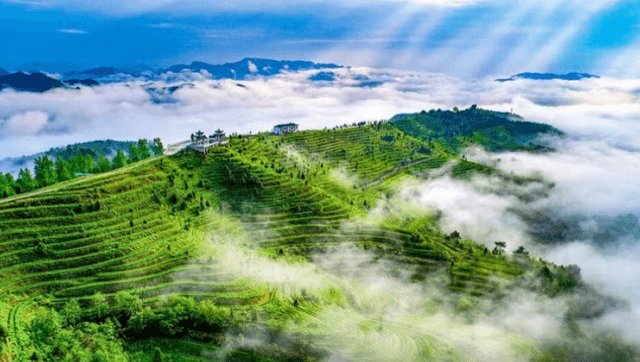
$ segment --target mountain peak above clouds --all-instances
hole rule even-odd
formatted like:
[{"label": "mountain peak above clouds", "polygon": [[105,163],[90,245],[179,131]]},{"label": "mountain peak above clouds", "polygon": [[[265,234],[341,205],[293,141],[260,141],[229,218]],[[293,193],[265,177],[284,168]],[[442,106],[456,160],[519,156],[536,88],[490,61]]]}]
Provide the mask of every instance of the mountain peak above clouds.
[{"label": "mountain peak above clouds", "polygon": [[55,88],[64,87],[63,83],[42,73],[35,73],[29,74],[22,72],[18,72],[16,73],[8,74],[0,77],[0,90],[4,88],[12,88],[19,91],[44,92]]},{"label": "mountain peak above clouds", "polygon": [[67,85],[74,86],[79,84],[87,86],[97,85],[101,83],[109,83],[125,81],[142,77],[148,80],[156,80],[162,78],[163,73],[200,72],[206,71],[212,79],[244,79],[259,76],[270,76],[285,71],[299,71],[313,69],[334,69],[343,67],[335,64],[322,64],[309,61],[284,61],[258,58],[245,58],[237,62],[214,65],[199,61],[194,61],[189,64],[178,64],[159,71],[146,70],[142,71],[131,71],[108,66],[98,67],[80,71],[70,71],[63,74],[60,80],[55,79],[43,73],[27,73],[21,72],[12,74],[0,68],[0,88],[9,87],[21,91],[31,91],[42,92]]},{"label": "mountain peak above clouds", "polygon": [[564,80],[575,81],[584,79],[595,78],[599,78],[599,76],[594,75],[586,73],[582,73],[572,72],[564,74],[544,73],[540,73],[524,72],[526,73],[521,73],[511,76],[510,78],[496,79],[496,81],[501,82],[514,81],[518,79],[543,80]]},{"label": "mountain peak above clouds", "polygon": [[259,58],[245,58],[237,62],[214,65],[208,63],[197,61],[193,61],[190,65],[180,64],[169,67],[161,72],[172,72],[176,73],[184,71],[200,72],[204,70],[208,72],[213,79],[222,79],[226,78],[237,79],[243,79],[248,76],[267,76],[277,74],[283,71],[297,71],[311,69],[336,68],[341,68],[341,66],[334,64],[326,64],[316,63],[309,61],[282,61]]}]

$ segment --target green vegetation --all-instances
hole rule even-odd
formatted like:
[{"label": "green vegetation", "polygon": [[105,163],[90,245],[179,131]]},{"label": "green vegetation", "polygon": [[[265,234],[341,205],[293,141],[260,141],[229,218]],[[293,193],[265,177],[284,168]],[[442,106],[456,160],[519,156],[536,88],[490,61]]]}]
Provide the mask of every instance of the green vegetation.
[{"label": "green vegetation", "polygon": [[[437,214],[393,197],[404,182],[414,182],[425,172],[452,163],[451,174],[464,178],[476,172],[500,174],[496,170],[460,159],[447,139],[423,140],[404,133],[388,123],[303,132],[277,137],[266,134],[232,137],[227,145],[212,148],[206,156],[189,149],[175,155],[150,158],[146,141],[131,146],[131,164],[125,166],[122,152],[114,159],[115,170],[75,180],[61,181],[59,175],[67,175],[62,162],[41,159],[35,179],[41,186],[57,177],[61,184],[0,202],[0,361],[49,360],[108,361],[314,361],[343,356],[357,360],[402,360],[447,361],[478,360],[479,348],[455,335],[481,316],[488,315],[510,288],[522,287],[551,296],[569,293],[581,284],[578,270],[546,263],[529,256],[524,249],[510,256],[503,252],[508,241],[497,243],[494,252],[456,232],[447,234],[439,230]],[[369,269],[397,287],[429,290],[413,309],[402,309],[394,290],[374,290],[357,273]],[[505,355],[522,353],[543,361],[547,355],[531,341],[503,330],[499,332]],[[346,255],[346,262],[330,272],[316,267]],[[452,317],[447,322],[438,319],[443,313]],[[547,346],[552,352],[565,344]]]},{"label": "green vegetation", "polygon": [[478,108],[474,105],[468,109],[460,111],[456,108],[452,111],[432,110],[410,115],[402,115],[395,117],[390,123],[409,135],[430,141],[440,138],[446,139],[453,148],[457,150],[466,143],[470,141],[481,145],[491,151],[510,150],[546,150],[546,147],[531,143],[541,134],[562,135],[562,132],[548,125],[523,121],[521,117],[513,114],[490,111]]},{"label": "green vegetation", "polygon": [[[161,140],[156,137],[150,149],[147,140],[141,138],[137,144],[131,143],[129,147],[129,157],[127,158],[122,150],[118,150],[116,155],[112,161],[89,148],[82,148],[74,147],[63,149],[53,149],[41,156],[35,158],[34,177],[30,170],[25,168],[20,170],[18,179],[14,180],[12,175],[8,173],[4,175],[0,174],[0,199],[28,192],[38,188],[46,187],[57,183],[67,181],[77,177],[106,172],[123,167],[127,164],[150,158],[152,149],[154,155],[163,155],[163,146]],[[58,154],[54,160],[49,158],[48,153]],[[108,146],[110,142],[121,143],[117,141],[105,141]]]},{"label": "green vegetation", "polygon": [[53,159],[59,157],[66,160],[79,155],[88,155],[92,157],[96,163],[98,161],[100,156],[109,156],[118,151],[119,150],[126,150],[136,142],[128,141],[117,141],[109,139],[107,140],[86,142],[69,145],[65,147],[60,147],[52,148],[43,154]]}]

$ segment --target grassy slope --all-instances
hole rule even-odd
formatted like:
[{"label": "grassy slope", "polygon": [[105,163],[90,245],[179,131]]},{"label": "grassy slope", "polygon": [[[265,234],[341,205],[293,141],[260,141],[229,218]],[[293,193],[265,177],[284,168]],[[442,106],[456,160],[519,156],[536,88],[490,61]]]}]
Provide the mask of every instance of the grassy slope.
[{"label": "grassy slope", "polygon": [[[428,214],[391,214],[372,223],[360,222],[380,200],[393,193],[396,185],[418,173],[455,161],[454,175],[463,177],[474,171],[493,172],[483,166],[457,159],[451,145],[436,140],[429,155],[415,152],[424,142],[383,125],[330,131],[308,131],[284,137],[261,135],[249,139],[233,139],[227,147],[216,149],[206,157],[186,151],[176,156],[158,158],[110,173],[78,180],[0,203],[0,316],[8,331],[4,354],[20,362],[32,353],[26,327],[46,295],[55,305],[76,297],[84,307],[97,291],[108,297],[120,290],[132,290],[152,306],[165,294],[174,291],[238,310],[258,312],[257,324],[270,326],[289,320],[316,320],[314,334],[331,325],[334,329],[345,318],[329,306],[350,304],[357,291],[343,285],[331,288],[308,300],[276,286],[233,275],[202,236],[223,235],[258,248],[260,254],[299,264],[308,263],[311,254],[342,244],[353,244],[416,269],[412,279],[419,283],[437,275],[442,287],[482,299],[494,296],[524,273],[522,268],[484,251],[484,247],[467,240],[452,240],[442,233]],[[387,335],[408,358],[461,359],[470,352],[439,337],[398,324],[385,329]],[[361,350],[342,350],[327,340],[325,347],[367,359],[368,333],[354,337],[345,324],[345,332]],[[205,350],[201,343],[159,340],[145,342],[165,348]],[[143,360],[148,346],[138,344],[130,346],[134,356]],[[374,322],[364,315],[359,316],[362,327]],[[381,139],[387,134],[395,135],[392,143]],[[193,360],[198,360],[199,352],[192,352]]]}]

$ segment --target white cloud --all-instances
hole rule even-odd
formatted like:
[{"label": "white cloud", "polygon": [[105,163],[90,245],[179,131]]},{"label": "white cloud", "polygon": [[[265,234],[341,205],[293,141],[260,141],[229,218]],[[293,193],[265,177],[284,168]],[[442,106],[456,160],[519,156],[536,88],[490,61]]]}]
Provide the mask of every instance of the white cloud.
[{"label": "white cloud", "polygon": [[619,243],[604,249],[598,249],[586,242],[575,242],[560,246],[551,252],[547,257],[556,263],[569,264],[576,264],[580,266],[583,279],[597,287],[600,291],[631,302],[630,307],[617,310],[605,315],[600,319],[595,321],[595,325],[620,332],[628,341],[640,345],[640,288],[638,281],[638,276],[640,272],[640,251],[639,240],[632,240],[632,243]]},{"label": "white cloud", "polygon": [[50,116],[46,113],[41,111],[26,111],[28,112],[14,114],[4,122],[3,128],[6,135],[10,135],[16,137],[35,136],[46,126]]},{"label": "white cloud", "polygon": [[49,77],[57,80],[61,80],[63,77],[63,75],[59,73],[49,73],[45,72],[44,74],[45,74]]},{"label": "white cloud", "polygon": [[[34,1],[10,0],[9,2],[24,4],[38,8],[70,8],[121,16],[162,11],[178,11],[182,13],[196,13],[204,11],[234,10],[245,11],[249,9],[256,11],[267,9],[271,11],[286,11],[291,8],[300,9],[302,4],[296,0],[262,0],[258,2],[251,0],[230,0],[193,2],[184,0],[158,0],[154,1],[142,0],[117,0],[109,7],[101,6],[94,2],[87,0],[46,0]],[[480,0],[375,0],[373,2],[381,4],[394,3],[419,6],[458,7],[477,3],[482,1]],[[307,0],[303,6],[316,5],[335,6],[343,8],[351,8],[365,5],[370,6],[372,2],[324,0]]]},{"label": "white cloud", "polygon": [[[41,94],[6,90],[0,93],[0,117],[7,119],[15,114],[39,109],[55,116],[56,122],[64,132],[46,134],[48,147],[59,137],[61,143],[76,137],[77,141],[111,137],[128,139],[158,135],[170,142],[180,140],[191,132],[191,127],[216,128],[222,125],[230,132],[263,131],[284,120],[292,120],[306,128],[323,128],[345,123],[388,118],[395,114],[433,108],[467,107],[474,104],[504,111],[514,110],[528,119],[550,123],[578,137],[593,139],[604,139],[602,147],[617,145],[621,156],[625,147],[631,150],[640,149],[640,123],[634,120],[640,116],[640,106],[637,102],[640,80],[601,79],[576,82],[541,82],[520,80],[501,84],[490,80],[466,81],[438,74],[378,70],[365,68],[336,69],[341,82],[330,88],[306,80],[312,72],[281,74],[271,78],[240,82],[247,88],[237,87],[237,81],[229,80],[218,81],[208,80],[206,74],[174,74],[169,82],[159,81],[149,86],[159,89],[181,83],[177,79],[193,82],[193,86],[183,87],[173,94],[174,104],[155,104],[148,93],[142,89],[142,81],[111,84],[77,90],[58,90]],[[11,156],[21,155],[29,148],[8,132],[0,130],[0,150]],[[372,80],[386,82],[382,86],[371,88],[351,87],[359,82],[350,81],[352,74],[365,74]],[[556,107],[542,106],[548,103],[561,104]],[[629,150],[626,155],[632,160],[634,154]]]},{"label": "white cloud", "polygon": [[[417,109],[424,106],[424,98],[413,96],[398,98],[402,93],[383,87],[376,89],[365,89],[346,86],[335,88],[321,86],[306,80],[313,72],[282,74],[272,78],[249,81],[224,80],[220,81],[208,80],[201,74],[183,75],[194,85],[181,88],[173,93],[174,103],[157,104],[152,102],[152,98],[142,87],[144,81],[110,84],[76,90],[56,90],[40,94],[7,90],[0,92],[0,117],[7,119],[15,114],[31,110],[42,110],[55,116],[55,123],[61,132],[43,132],[37,143],[30,142],[0,127],[0,153],[4,156],[17,156],[75,142],[109,138],[126,139],[160,136],[168,143],[185,140],[194,129],[213,130],[220,127],[229,133],[234,132],[265,131],[285,120],[295,121],[305,128],[320,128],[358,121],[380,119],[408,109]],[[159,81],[150,86],[158,89],[182,83],[167,83]],[[237,86],[238,82],[242,83],[246,88]],[[347,74],[350,70],[337,70]]]},{"label": "white cloud", "polygon": [[488,2],[484,0],[378,0],[379,3],[398,3],[412,6],[417,7],[457,7],[473,5],[479,3]]},{"label": "white cloud", "polygon": [[604,216],[613,214],[632,213],[640,215],[640,206],[635,200],[640,199],[640,154],[636,151],[631,151],[617,148],[600,141],[590,141],[568,140],[560,145],[561,152],[544,155],[510,153],[502,155],[501,169],[521,173],[530,173],[534,171],[542,171],[545,176],[556,183],[553,196],[557,211],[565,215],[573,215],[583,213]]},{"label": "white cloud", "polygon": [[164,22],[166,23],[159,23],[151,24],[148,26],[154,28],[165,29],[174,28],[178,26],[177,24],[173,23],[168,23]]},{"label": "white cloud", "polygon": [[67,34],[87,34],[87,31],[79,29],[58,29],[59,32]]},{"label": "white cloud", "polygon": [[265,30],[261,28],[255,27],[247,27],[243,28],[239,27],[235,27],[232,29],[209,29],[202,32],[204,36],[210,38],[228,39],[253,38],[257,38],[265,36]]},{"label": "white cloud", "polygon": [[[404,184],[395,198],[407,201],[412,201],[429,209],[441,212],[439,222],[443,230],[448,233],[458,230],[464,238],[469,238],[483,243],[492,249],[495,241],[507,241],[509,250],[521,245],[530,245],[531,239],[527,232],[527,224],[514,212],[513,208],[521,208],[525,206],[517,199],[517,195],[532,194],[545,186],[536,183],[523,186],[509,184],[495,177],[475,177],[469,182],[461,180],[455,180],[448,176],[441,176],[433,175],[431,180]],[[510,188],[511,192],[506,195],[504,191]],[[502,195],[498,195],[498,191],[502,191]],[[398,200],[392,200],[392,205]],[[407,208],[405,204],[400,208]]]},{"label": "white cloud", "polygon": [[258,72],[258,68],[257,67],[253,62],[249,61],[247,61],[247,65],[250,72],[252,73],[256,73]]}]

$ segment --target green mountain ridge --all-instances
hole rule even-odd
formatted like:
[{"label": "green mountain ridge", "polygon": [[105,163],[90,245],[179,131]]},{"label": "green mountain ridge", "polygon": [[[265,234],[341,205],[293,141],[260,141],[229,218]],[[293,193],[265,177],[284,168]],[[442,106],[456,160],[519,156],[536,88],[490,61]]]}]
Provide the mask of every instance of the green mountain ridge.
[{"label": "green mountain ridge", "polygon": [[[465,179],[477,174],[490,174],[510,182],[531,182],[461,158],[457,150],[477,144],[478,138],[450,135],[436,126],[425,139],[405,133],[391,121],[338,129],[305,131],[283,136],[265,134],[231,137],[227,145],[214,148],[206,155],[187,149],[173,156],[153,157],[110,172],[67,181],[0,201],[0,361],[52,360],[95,361],[311,361],[337,359],[359,361],[464,361],[493,360],[497,351],[505,360],[568,361],[582,353],[596,361],[605,352],[619,355],[621,360],[637,360],[637,351],[612,336],[605,336],[577,325],[586,314],[576,304],[566,322],[566,338],[545,343],[495,327],[487,327],[498,350],[492,352],[484,340],[474,342],[464,337],[481,321],[500,309],[512,290],[526,290],[544,299],[569,298],[577,291],[586,290],[575,267],[557,266],[528,255],[524,249],[506,253],[509,240],[490,249],[472,241],[473,236],[442,232],[435,212],[394,198],[404,183],[420,181],[416,175],[448,165],[451,177]],[[411,308],[401,306],[408,295],[420,297]],[[387,288],[376,288],[376,280],[384,280]],[[588,353],[581,349],[585,343],[593,349]]]},{"label": "green mountain ridge", "polygon": [[[511,113],[490,111],[481,109],[473,105],[468,109],[459,111],[456,107],[453,111],[439,110],[423,111],[419,113],[399,115],[391,119],[390,123],[409,135],[425,140],[444,138],[450,140],[461,138],[469,140],[481,145],[490,151],[520,150],[525,151],[548,151],[548,147],[535,143],[539,135],[562,136],[563,132],[549,125],[525,121],[522,117]],[[460,150],[456,143],[452,142],[456,150]]]}]

